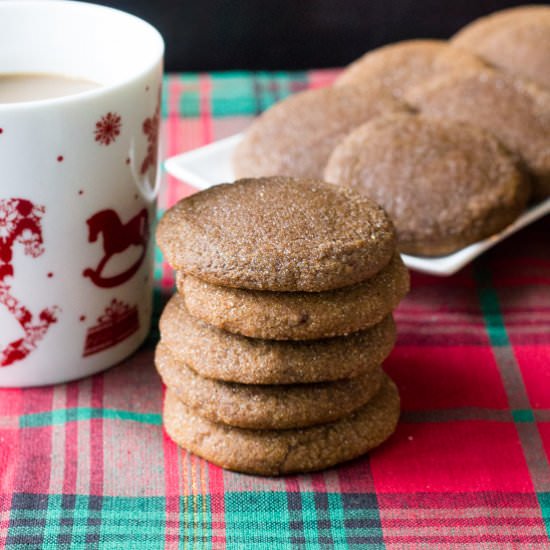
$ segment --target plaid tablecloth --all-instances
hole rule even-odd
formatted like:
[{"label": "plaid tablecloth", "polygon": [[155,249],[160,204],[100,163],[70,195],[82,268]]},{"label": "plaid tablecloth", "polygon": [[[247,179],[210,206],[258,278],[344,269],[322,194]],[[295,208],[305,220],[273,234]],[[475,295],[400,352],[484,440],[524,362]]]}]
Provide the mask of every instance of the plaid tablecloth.
[{"label": "plaid tablecloth", "polygon": [[[153,368],[153,349],[158,337],[156,329],[140,351],[119,366],[94,377],[65,385],[27,390],[0,390],[0,546],[10,549],[59,548],[167,549],[408,548],[436,549],[455,548],[550,548],[550,216],[505,242],[451,279],[412,274],[412,291],[396,312],[399,335],[397,346],[384,366],[399,385],[404,412],[395,437],[369,456],[318,474],[269,479],[229,473],[177,448],[162,431],[161,422],[162,386]],[[291,92],[328,83],[334,75],[328,71],[303,73],[234,73],[171,76],[166,79],[162,112],[166,156],[196,147],[242,130],[255,114]],[[174,284],[171,272],[158,255],[157,317]],[[167,176],[160,206],[166,207],[192,190]]]}]

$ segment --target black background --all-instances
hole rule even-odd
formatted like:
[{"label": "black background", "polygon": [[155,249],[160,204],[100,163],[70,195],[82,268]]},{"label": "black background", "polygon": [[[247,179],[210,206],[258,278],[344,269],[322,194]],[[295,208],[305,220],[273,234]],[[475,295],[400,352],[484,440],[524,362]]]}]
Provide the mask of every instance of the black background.
[{"label": "black background", "polygon": [[152,23],[163,34],[166,44],[166,71],[205,71],[231,69],[297,69],[331,67],[345,65],[369,49],[398,40],[423,37],[447,38],[463,25],[477,17],[502,8],[530,3],[500,0],[237,0],[115,0],[96,2],[132,13]]}]

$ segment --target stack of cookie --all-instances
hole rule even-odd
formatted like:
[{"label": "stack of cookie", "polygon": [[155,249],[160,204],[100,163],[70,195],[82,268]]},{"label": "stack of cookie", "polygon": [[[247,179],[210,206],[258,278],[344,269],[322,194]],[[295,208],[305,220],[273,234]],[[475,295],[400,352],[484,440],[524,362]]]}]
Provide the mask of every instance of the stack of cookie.
[{"label": "stack of cookie", "polygon": [[394,431],[399,413],[398,391],[379,366],[394,346],[395,330],[391,313],[408,289],[408,273],[396,251],[393,226],[384,211],[368,198],[320,181],[275,177],[239,181],[231,185],[220,185],[182,200],[161,219],[156,238],[169,263],[177,270],[178,293],[169,302],[160,321],[161,339],[156,355],[156,366],[167,387],[164,416],[166,432],[181,446],[228,469],[266,475],[317,470],[358,456],[383,442]]}]

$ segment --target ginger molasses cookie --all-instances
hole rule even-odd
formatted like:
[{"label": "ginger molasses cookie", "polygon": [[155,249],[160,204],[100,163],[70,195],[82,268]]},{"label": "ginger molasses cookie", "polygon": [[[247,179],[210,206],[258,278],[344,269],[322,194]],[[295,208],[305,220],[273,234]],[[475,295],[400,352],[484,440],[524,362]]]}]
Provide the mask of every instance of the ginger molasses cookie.
[{"label": "ginger molasses cookie", "polygon": [[155,363],[158,371],[167,387],[194,412],[211,421],[243,428],[260,429],[283,429],[303,427],[334,421],[352,412],[368,402],[379,390],[383,375],[380,368],[373,369],[355,378],[324,383],[268,386],[231,383],[205,378],[175,358],[166,344],[161,342],[156,348]]},{"label": "ginger molasses cookie", "polygon": [[368,52],[345,69],[336,81],[336,86],[349,85],[356,85],[360,86],[374,81],[383,84],[397,97],[402,97],[406,90],[433,76],[451,71],[473,68],[482,69],[485,65],[481,60],[469,52],[449,45],[445,40],[407,40],[378,48]]},{"label": "ginger molasses cookie", "polygon": [[367,404],[349,415],[331,423],[307,428],[284,430],[257,430],[238,428],[212,422],[200,416],[180,401],[172,391],[167,390],[164,408],[164,423],[167,433],[177,444],[202,457],[224,468],[252,474],[275,475],[319,470],[357,457],[378,446],[395,431],[399,415],[399,399],[397,388],[385,375],[381,389]]},{"label": "ginger molasses cookie", "polygon": [[178,289],[183,293],[187,309],[193,316],[221,329],[253,338],[280,340],[303,340],[325,338],[344,335],[363,330],[379,323],[394,309],[409,290],[409,274],[399,255],[395,254],[389,264],[374,276],[362,283],[332,291],[318,292],[266,292],[235,289],[210,284],[194,277],[177,275]]},{"label": "ginger molasses cookie", "polygon": [[500,69],[533,81],[545,87],[550,89],[550,6],[534,5],[513,8],[496,12],[486,17],[477,19],[460,30],[451,40],[453,44],[477,55],[488,63]]},{"label": "ginger molasses cookie", "polygon": [[300,92],[276,104],[254,121],[246,132],[243,140],[237,147],[233,160],[234,171],[237,177],[253,177],[283,175],[301,177],[317,178],[321,176],[328,157],[336,144],[353,128],[382,113],[408,111],[407,107],[396,99],[380,84],[372,83],[359,89],[350,89],[324,88]]},{"label": "ginger molasses cookie", "polygon": [[542,198],[550,195],[550,92],[532,83],[508,77],[504,74],[489,70],[450,74],[432,79],[410,90],[406,95],[408,101],[426,115],[446,118],[475,124],[491,132],[510,150],[520,155],[533,177],[533,194],[535,198]]},{"label": "ginger molasses cookie", "polygon": [[177,360],[186,364],[203,377],[244,384],[289,384],[323,382],[355,377],[373,371],[386,359],[395,342],[395,326],[391,315],[387,315],[383,320],[369,329],[341,337],[318,340],[300,341],[279,341],[248,338],[219,329],[191,316],[186,309],[183,296],[176,294],[171,298],[160,319],[161,337]]},{"label": "ginger molasses cookie", "polygon": [[398,247],[403,252],[428,256],[447,254],[495,233],[513,221],[523,210],[528,200],[530,189],[529,181],[518,167],[516,160],[492,135],[475,126],[445,119],[434,119],[413,115],[394,115],[374,120],[351,133],[333,152],[325,173],[326,179],[339,185],[356,189],[383,205],[393,218],[398,236]]},{"label": "ginger molasses cookie", "polygon": [[275,177],[241,180],[233,184],[219,185],[186,198],[165,213],[158,226],[157,240],[167,260],[174,268],[214,284],[240,288],[279,291],[324,291],[355,284],[376,274],[390,261],[396,245],[392,223],[384,211],[371,200],[350,190],[343,190],[321,181]]}]

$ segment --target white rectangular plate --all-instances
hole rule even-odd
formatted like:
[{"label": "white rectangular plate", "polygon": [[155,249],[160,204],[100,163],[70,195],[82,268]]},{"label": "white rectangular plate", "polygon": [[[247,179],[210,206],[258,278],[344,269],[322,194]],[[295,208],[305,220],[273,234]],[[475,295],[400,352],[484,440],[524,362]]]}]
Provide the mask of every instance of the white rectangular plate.
[{"label": "white rectangular plate", "polygon": [[[231,165],[231,159],[236,146],[242,138],[242,134],[238,134],[194,150],[170,158],[165,161],[166,170],[173,176],[202,190],[217,184],[235,181]],[[452,275],[487,250],[522,228],[550,213],[550,197],[544,201],[531,207],[522,214],[517,220],[502,231],[488,238],[468,246],[450,255],[433,258],[415,256],[403,254],[403,260],[408,267],[414,270],[430,274],[442,276]]]}]

